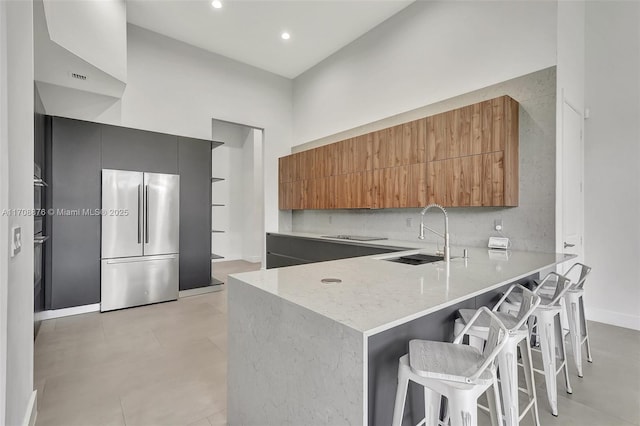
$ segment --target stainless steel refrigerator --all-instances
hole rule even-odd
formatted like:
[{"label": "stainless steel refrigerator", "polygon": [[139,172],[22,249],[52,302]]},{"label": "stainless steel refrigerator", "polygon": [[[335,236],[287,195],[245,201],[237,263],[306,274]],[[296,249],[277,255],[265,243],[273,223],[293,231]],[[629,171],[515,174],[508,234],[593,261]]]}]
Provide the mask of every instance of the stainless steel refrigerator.
[{"label": "stainless steel refrigerator", "polygon": [[177,299],[178,295],[179,269],[179,175],[102,169],[102,212],[101,265],[101,311],[105,311]]}]

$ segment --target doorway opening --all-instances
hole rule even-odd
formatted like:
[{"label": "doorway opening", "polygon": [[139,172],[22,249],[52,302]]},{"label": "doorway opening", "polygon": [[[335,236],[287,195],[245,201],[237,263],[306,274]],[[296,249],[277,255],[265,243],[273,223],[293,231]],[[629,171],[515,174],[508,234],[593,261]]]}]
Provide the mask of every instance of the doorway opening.
[{"label": "doorway opening", "polygon": [[241,261],[264,264],[265,233],[264,228],[264,200],[263,129],[237,123],[212,119],[212,137],[214,141],[223,143],[212,150],[211,220],[212,226],[211,242],[212,262],[212,276],[217,279],[216,269],[224,270],[223,263],[216,268],[216,263]]}]

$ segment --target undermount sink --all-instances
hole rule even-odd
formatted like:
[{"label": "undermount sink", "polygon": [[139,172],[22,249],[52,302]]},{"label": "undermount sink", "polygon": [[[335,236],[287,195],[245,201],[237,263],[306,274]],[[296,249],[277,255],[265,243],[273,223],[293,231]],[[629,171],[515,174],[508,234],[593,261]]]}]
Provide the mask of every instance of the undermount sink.
[{"label": "undermount sink", "polygon": [[419,254],[405,255],[406,256],[387,258],[382,260],[411,265],[419,265],[436,262],[444,260],[444,256],[439,256],[423,254]]}]

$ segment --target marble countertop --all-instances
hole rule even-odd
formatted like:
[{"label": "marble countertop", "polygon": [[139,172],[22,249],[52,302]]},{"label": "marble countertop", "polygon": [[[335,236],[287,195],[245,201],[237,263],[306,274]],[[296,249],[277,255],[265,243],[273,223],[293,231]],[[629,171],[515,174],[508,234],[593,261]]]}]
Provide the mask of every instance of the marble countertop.
[{"label": "marble countertop", "polygon": [[[396,326],[549,268],[575,256],[553,253],[528,252],[518,251],[496,252],[481,248],[468,248],[468,259],[461,258],[462,248],[452,246],[449,275],[444,261],[420,265],[410,265],[386,261],[383,259],[418,253],[434,254],[436,250],[435,244],[405,241],[381,240],[361,244],[390,246],[403,248],[412,247],[417,248],[393,253],[352,258],[236,274],[232,277],[357,330],[367,336],[373,335]],[[318,235],[297,233],[280,233],[286,235],[324,239]],[[324,278],[340,278],[340,283],[321,283]]]}]

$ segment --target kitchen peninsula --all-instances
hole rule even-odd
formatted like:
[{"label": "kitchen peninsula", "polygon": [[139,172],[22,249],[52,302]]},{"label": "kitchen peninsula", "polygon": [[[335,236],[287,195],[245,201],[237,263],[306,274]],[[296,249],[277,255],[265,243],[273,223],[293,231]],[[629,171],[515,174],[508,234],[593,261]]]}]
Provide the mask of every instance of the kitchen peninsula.
[{"label": "kitchen peninsula", "polygon": [[[409,339],[415,338],[449,341],[452,337],[453,320],[458,309],[490,304],[507,285],[536,278],[539,273],[571,258],[562,254],[513,251],[494,252],[478,248],[468,249],[468,258],[462,258],[462,248],[453,248],[449,274],[443,261],[419,265],[409,265],[385,260],[418,253],[434,254],[436,246],[420,243],[421,249],[405,250],[416,243],[384,241],[385,246],[397,245],[403,251],[238,274],[229,277],[228,290],[229,317],[228,388],[228,424],[233,425],[388,425],[391,421],[395,391],[398,358],[406,352]],[[417,423],[422,413],[421,392],[412,388],[407,405],[405,421]]]}]

